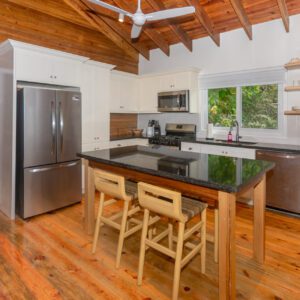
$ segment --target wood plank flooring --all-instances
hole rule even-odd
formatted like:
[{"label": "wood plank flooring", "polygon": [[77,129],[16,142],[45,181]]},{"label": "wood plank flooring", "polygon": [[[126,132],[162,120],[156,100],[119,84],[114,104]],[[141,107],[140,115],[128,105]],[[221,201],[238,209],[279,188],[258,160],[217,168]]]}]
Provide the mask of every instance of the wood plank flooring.
[{"label": "wood plank flooring", "polygon": [[[171,293],[173,269],[174,265],[171,260],[153,251],[146,253],[143,287],[137,287],[136,280],[137,274],[140,232],[126,240],[121,262],[121,267],[118,271],[114,268],[117,242],[117,232],[105,226],[102,230],[96,254],[91,254],[92,237],[85,235],[82,226],[82,203],[61,210],[25,221],[18,219],[12,222],[0,213],[0,299],[101,299],[140,299],[144,300],[169,299]],[[237,242],[237,299],[287,299],[295,300],[300,299],[300,219],[286,216],[269,211],[266,214],[266,263],[262,267],[252,260],[252,208],[238,204],[237,209],[236,238]],[[200,258],[198,255],[182,272],[179,299],[218,299],[218,267],[213,261],[213,244],[207,243],[207,270],[205,275],[200,274]],[[213,230],[213,211],[208,211],[208,232]]]}]

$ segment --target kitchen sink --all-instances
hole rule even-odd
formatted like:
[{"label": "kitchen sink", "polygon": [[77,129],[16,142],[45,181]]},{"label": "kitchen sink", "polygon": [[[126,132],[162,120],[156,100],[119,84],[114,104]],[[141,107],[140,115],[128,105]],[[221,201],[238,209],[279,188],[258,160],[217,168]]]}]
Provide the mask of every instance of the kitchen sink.
[{"label": "kitchen sink", "polygon": [[221,139],[217,139],[216,142],[220,142],[226,144],[242,145],[253,145],[257,143],[255,142],[243,141],[235,142],[237,141],[232,141],[230,142],[224,139],[225,140]]}]

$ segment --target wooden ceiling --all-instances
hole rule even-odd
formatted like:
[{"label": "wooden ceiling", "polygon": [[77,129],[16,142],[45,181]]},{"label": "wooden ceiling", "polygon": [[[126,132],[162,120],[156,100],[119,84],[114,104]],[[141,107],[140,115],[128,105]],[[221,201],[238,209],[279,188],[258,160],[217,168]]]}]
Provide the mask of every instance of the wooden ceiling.
[{"label": "wooden ceiling", "polygon": [[[142,12],[147,13],[163,9],[194,5],[197,13],[188,16],[146,24],[140,38],[136,41],[130,40],[131,21],[126,17],[124,23],[118,23],[118,14],[93,4],[86,0],[0,0],[0,40],[10,38],[90,57],[95,60],[117,65],[117,69],[134,73],[138,71],[138,53],[149,59],[149,50],[158,48],[168,56],[170,52],[170,44],[182,43],[191,52],[193,47],[192,40],[204,37],[210,36],[216,47],[221,46],[220,39],[220,34],[224,32],[239,28],[243,28],[249,39],[253,39],[252,32],[252,25],[281,18],[285,31],[289,32],[289,15],[300,14],[300,0],[165,0],[142,0]],[[106,2],[124,9],[132,13],[136,11],[137,1],[117,0],[106,0]]]}]

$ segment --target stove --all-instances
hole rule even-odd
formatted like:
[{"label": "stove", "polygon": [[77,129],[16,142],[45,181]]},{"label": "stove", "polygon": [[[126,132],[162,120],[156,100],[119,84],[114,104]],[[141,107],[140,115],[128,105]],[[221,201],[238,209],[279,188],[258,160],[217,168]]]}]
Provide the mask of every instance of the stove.
[{"label": "stove", "polygon": [[175,124],[167,123],[166,125],[165,132],[166,130],[166,135],[162,136],[157,136],[150,138],[149,139],[149,144],[160,145],[169,146],[180,149],[181,143],[183,141],[194,141],[196,138],[196,125],[192,124]]}]

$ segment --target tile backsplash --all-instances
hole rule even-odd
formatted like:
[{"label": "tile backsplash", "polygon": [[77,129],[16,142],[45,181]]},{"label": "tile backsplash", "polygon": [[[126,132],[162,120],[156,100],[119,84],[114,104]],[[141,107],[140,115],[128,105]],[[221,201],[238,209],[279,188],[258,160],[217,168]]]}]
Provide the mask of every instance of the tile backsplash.
[{"label": "tile backsplash", "polygon": [[200,129],[200,115],[198,114],[186,113],[163,113],[159,114],[139,114],[138,117],[138,128],[144,129],[147,127],[149,119],[150,120],[158,120],[161,127],[161,133],[165,135],[165,127],[166,123],[177,123],[192,124],[196,124],[198,132]]}]

